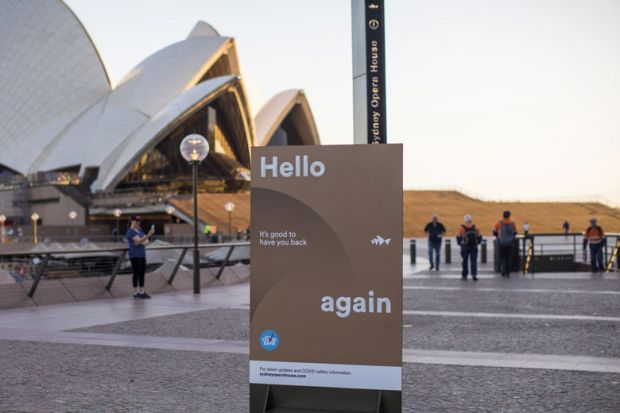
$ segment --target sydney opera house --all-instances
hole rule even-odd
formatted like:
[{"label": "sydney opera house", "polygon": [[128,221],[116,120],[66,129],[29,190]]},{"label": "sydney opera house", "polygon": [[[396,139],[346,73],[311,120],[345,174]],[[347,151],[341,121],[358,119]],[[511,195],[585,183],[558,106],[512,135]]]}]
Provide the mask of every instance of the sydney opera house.
[{"label": "sydney opera house", "polygon": [[116,84],[112,84],[102,56],[80,20],[61,0],[30,1],[8,0],[0,3],[0,212],[16,223],[25,223],[35,209],[48,224],[68,224],[66,210],[75,209],[85,224],[97,215],[106,216],[118,206],[154,208],[171,197],[187,194],[191,187],[191,170],[179,153],[180,140],[189,133],[199,133],[208,138],[212,152],[199,170],[199,191],[211,193],[235,193],[247,190],[250,178],[250,148],[255,145],[319,144],[319,135],[307,100],[302,90],[288,90],[275,95],[256,114],[251,111],[233,38],[222,36],[206,22],[198,22],[186,38],[162,49],[143,60]]}]

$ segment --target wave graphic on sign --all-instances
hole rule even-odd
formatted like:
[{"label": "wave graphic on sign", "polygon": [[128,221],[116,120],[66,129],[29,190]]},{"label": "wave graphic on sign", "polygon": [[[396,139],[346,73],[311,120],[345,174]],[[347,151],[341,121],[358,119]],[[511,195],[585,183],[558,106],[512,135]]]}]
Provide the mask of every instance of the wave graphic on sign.
[{"label": "wave graphic on sign", "polygon": [[379,246],[386,245],[386,246],[390,244],[391,240],[392,239],[386,239],[381,236],[377,235],[371,240],[371,244],[374,245]]}]

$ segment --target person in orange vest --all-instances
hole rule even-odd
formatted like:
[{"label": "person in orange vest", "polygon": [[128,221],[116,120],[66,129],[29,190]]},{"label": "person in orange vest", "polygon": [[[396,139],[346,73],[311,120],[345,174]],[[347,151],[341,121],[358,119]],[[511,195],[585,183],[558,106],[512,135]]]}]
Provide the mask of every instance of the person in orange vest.
[{"label": "person in orange vest", "polygon": [[203,228],[203,233],[205,237],[205,242],[209,243],[211,241],[211,237],[213,229],[212,226],[207,223],[206,222]]},{"label": "person in orange vest", "polygon": [[511,211],[503,211],[503,219],[498,222],[495,226],[493,233],[497,238],[497,247],[499,248],[500,270],[503,277],[509,277],[512,266],[513,246],[517,233],[516,224],[510,219],[511,215]]},{"label": "person in orange vest", "polygon": [[457,243],[461,246],[462,266],[462,280],[466,280],[468,275],[468,262],[470,268],[473,281],[477,281],[477,267],[478,245],[482,242],[482,237],[479,229],[473,223],[473,218],[469,215],[464,215],[464,224],[459,227],[457,234]]},{"label": "person in orange vest", "polygon": [[601,272],[605,271],[605,268],[603,260],[603,248],[606,240],[604,231],[602,227],[597,224],[597,219],[593,217],[590,220],[590,226],[586,229],[584,237],[584,250],[586,244],[589,243],[591,259],[591,269],[593,273]]}]

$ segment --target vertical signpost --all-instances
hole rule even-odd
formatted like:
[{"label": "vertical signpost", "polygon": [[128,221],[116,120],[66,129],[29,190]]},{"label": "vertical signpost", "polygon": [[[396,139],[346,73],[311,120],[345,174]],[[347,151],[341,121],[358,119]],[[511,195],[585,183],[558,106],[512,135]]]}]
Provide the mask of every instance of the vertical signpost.
[{"label": "vertical signpost", "polygon": [[385,57],[385,37],[384,0],[352,0],[353,78],[354,128],[354,142],[358,144],[375,143],[387,143]]},{"label": "vertical signpost", "polygon": [[387,143],[386,126],[384,24],[383,0],[352,0],[353,42],[354,143],[364,145],[256,147],[252,149],[251,221],[253,237],[251,243],[252,269],[250,311],[250,413],[320,411],[401,413],[402,353],[402,145],[366,145]]},{"label": "vertical signpost", "polygon": [[296,410],[394,413],[401,411],[402,322],[402,145],[339,145],[319,146],[258,147],[253,149],[251,206],[252,231],[251,252],[252,257],[250,359],[251,413]]}]

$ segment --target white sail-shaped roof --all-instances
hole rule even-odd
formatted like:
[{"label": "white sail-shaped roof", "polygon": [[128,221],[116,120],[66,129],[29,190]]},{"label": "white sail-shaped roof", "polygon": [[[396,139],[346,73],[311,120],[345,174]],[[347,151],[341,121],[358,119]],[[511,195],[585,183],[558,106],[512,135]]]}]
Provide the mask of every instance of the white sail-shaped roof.
[{"label": "white sail-shaped roof", "polygon": [[[81,165],[82,169],[100,166],[112,152],[175,98],[199,82],[208,70],[227,50],[231,44],[231,38],[200,36],[189,38],[160,50],[146,59],[128,73],[116,88],[109,93],[61,134],[32,167],[30,172],[56,170],[73,165]],[[88,151],[84,151],[84,145],[88,141]]]},{"label": "white sail-shaped roof", "polygon": [[303,90],[297,89],[292,89],[281,92],[272,97],[261,109],[255,117],[255,122],[257,142],[259,146],[267,146],[277,130],[288,117],[291,117],[293,122],[298,128],[301,144],[310,145],[320,145],[320,140],[317,128],[308,102]]},{"label": "white sail-shaped roof", "polygon": [[229,75],[208,80],[197,85],[177,97],[152,118],[138,131],[114,150],[112,154],[101,165],[98,178],[93,189],[100,190],[113,189],[114,185],[122,178],[124,174],[140,155],[158,143],[172,127],[179,124],[183,118],[190,116],[197,110],[211,103],[229,88],[239,81],[238,76]]},{"label": "white sail-shaped roof", "polygon": [[[304,144],[319,144],[319,138],[309,105],[302,91],[294,90],[283,92],[273,97],[253,120],[240,71],[234,39],[219,35],[213,27],[204,22],[198,22],[187,38],[162,49],[142,61],[113,88],[99,53],[79,20],[61,0],[1,0],[0,5],[0,151],[0,173],[6,173],[5,169],[24,175],[54,171],[66,172],[79,170],[92,191],[113,191],[140,158],[155,147],[192,116],[201,117],[211,103],[219,109],[218,128],[220,151],[215,154],[223,167],[233,165],[247,169],[250,164],[250,147],[257,143],[265,145],[284,121],[298,139]],[[257,128],[261,137],[255,139]]]},{"label": "white sail-shaped roof", "polygon": [[97,50],[80,22],[67,6],[60,0],[3,0],[0,4],[0,119],[2,126],[0,130],[0,164],[22,174],[27,173],[35,159],[65,127],[110,90],[110,84],[106,70]]}]

